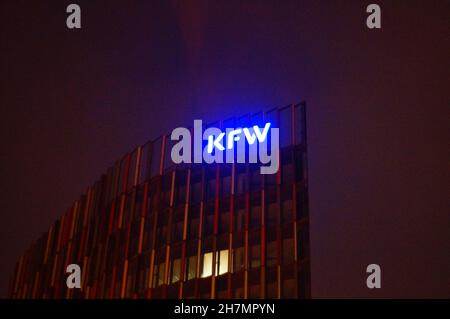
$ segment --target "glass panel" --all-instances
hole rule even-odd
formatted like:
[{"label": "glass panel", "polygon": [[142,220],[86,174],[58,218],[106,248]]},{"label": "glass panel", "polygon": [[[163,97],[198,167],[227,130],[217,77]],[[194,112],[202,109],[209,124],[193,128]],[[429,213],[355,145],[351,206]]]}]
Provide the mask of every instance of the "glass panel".
[{"label": "glass panel", "polygon": [[261,206],[257,205],[259,206],[252,206],[250,212],[250,228],[259,228],[261,224],[260,215],[261,217]]},{"label": "glass panel", "polygon": [[303,180],[304,176],[304,170],[303,172],[304,166],[304,158],[305,154],[297,150],[296,149],[294,157],[295,156],[294,164],[295,162],[295,179],[296,181],[300,181]]},{"label": "glass panel", "polygon": [[204,226],[203,235],[206,236],[212,235],[214,230],[214,213],[212,212],[213,213],[209,212],[211,213],[205,215],[204,218]]},{"label": "glass panel", "polygon": [[181,263],[181,259],[175,259],[172,263],[172,270],[171,283],[174,283],[180,280],[180,273]]},{"label": "glass panel", "polygon": [[220,265],[217,274],[220,275],[221,275],[227,272],[228,272],[228,259],[229,251],[227,250],[221,250],[220,253],[217,253],[219,258],[218,257]]},{"label": "glass panel", "polygon": [[246,192],[247,188],[247,174],[244,172],[242,172],[238,174],[236,180],[236,194],[243,194]]},{"label": "glass panel", "polygon": [[288,264],[294,261],[294,240],[291,238],[287,239],[284,239],[282,244],[283,246],[283,264]]},{"label": "glass panel", "polygon": [[212,275],[212,268],[213,258],[213,254],[214,253],[211,252],[203,254],[203,264],[201,276],[203,278],[208,277]]},{"label": "glass panel", "polygon": [[136,170],[137,152],[137,150],[135,150],[131,155],[129,167],[128,177],[127,186],[127,191],[129,191],[134,185],[134,181]]},{"label": "glass panel", "polygon": [[190,236],[191,239],[196,238],[198,238],[199,228],[199,219],[197,216],[196,218],[192,218],[190,222],[189,232]]},{"label": "glass panel", "polygon": [[283,184],[288,184],[293,182],[295,177],[294,166],[294,165],[292,161],[292,155],[291,151],[287,152],[282,152],[281,165],[281,173],[282,175],[281,180]]},{"label": "glass panel", "polygon": [[235,221],[236,219],[235,231],[241,231],[244,229],[245,215],[245,209],[240,209],[236,212]]},{"label": "glass panel", "polygon": [[195,278],[196,276],[196,270],[197,260],[197,256],[191,256],[187,259],[186,272],[186,280],[190,280]]},{"label": "glass panel", "polygon": [[151,159],[150,174],[150,178],[159,175],[160,164],[161,154],[162,142],[162,138],[158,138],[157,140],[153,142],[152,146]]},{"label": "glass panel", "polygon": [[260,266],[260,254],[261,246],[259,245],[254,245],[250,247],[250,266],[251,268],[255,268]]},{"label": "glass panel", "polygon": [[121,161],[120,168],[120,172],[118,184],[118,194],[122,193],[122,192],[126,191],[126,187],[128,179],[129,165],[130,156],[129,155],[125,155]]},{"label": "glass panel", "polygon": [[291,145],[292,124],[291,117],[291,108],[290,106],[280,110],[280,128],[279,132],[280,142],[280,147],[285,147],[289,145]]},{"label": "glass panel", "polygon": [[267,206],[266,220],[267,218],[267,226],[272,226],[277,224],[278,207],[277,203],[272,203]]},{"label": "glass panel", "polygon": [[229,211],[224,211],[226,212],[222,212],[219,217],[220,218],[219,225],[219,232],[221,233],[225,233],[229,231],[229,223],[230,215]]},{"label": "glass panel", "polygon": [[237,272],[243,269],[244,267],[245,258],[244,253],[244,247],[242,247],[234,249],[233,264],[234,262],[233,269],[234,267],[234,272]]},{"label": "glass panel", "polygon": [[141,154],[139,172],[139,179],[138,183],[140,184],[149,179],[150,177],[150,160],[151,144],[150,142],[141,147]]},{"label": "glass panel", "polygon": [[267,244],[266,266],[271,266],[277,264],[277,243],[276,241],[272,241]]},{"label": "glass panel", "polygon": [[305,137],[306,139],[305,132],[306,128],[304,127],[305,123],[305,110],[303,106],[301,105],[296,105],[294,111],[294,126],[295,144],[299,144],[304,143]]},{"label": "glass panel", "polygon": [[288,280],[284,280],[282,286],[283,284],[283,290],[282,288],[283,294],[283,298],[296,298],[296,289],[295,280],[293,279],[286,279]]},{"label": "glass panel", "polygon": [[171,158],[171,152],[172,148],[175,143],[178,143],[178,141],[172,141],[170,137],[171,136],[165,136],[165,142],[164,157],[164,161],[163,166],[164,164],[164,169],[166,169],[170,168],[175,165]]},{"label": "glass panel", "polygon": [[154,268],[153,281],[153,288],[155,288],[163,284],[163,280],[165,263],[164,262],[162,263],[156,264]]},{"label": "glass panel", "polygon": [[200,170],[195,170],[192,172],[191,185],[190,195],[191,197],[191,202],[194,204],[199,203],[202,198],[202,175]]}]

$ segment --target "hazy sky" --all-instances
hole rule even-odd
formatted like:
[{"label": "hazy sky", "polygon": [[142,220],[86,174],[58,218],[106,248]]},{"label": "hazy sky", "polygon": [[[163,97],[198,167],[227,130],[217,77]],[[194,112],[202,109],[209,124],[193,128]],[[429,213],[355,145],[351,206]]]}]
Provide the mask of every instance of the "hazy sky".
[{"label": "hazy sky", "polygon": [[[138,145],[178,126],[191,126],[194,119],[212,121],[306,100],[308,106],[309,188],[311,225],[312,297],[450,297],[450,248],[449,149],[450,127],[449,1],[376,1],[382,9],[382,30],[369,30],[365,25],[365,7],[374,1],[147,1],[10,1],[0,3],[1,152],[0,289],[6,291],[8,279],[20,254],[35,240],[117,159]],[[66,29],[66,7],[71,2],[79,3],[82,11],[82,30]],[[382,271],[382,289],[367,290],[365,267],[372,263],[380,264]]]}]

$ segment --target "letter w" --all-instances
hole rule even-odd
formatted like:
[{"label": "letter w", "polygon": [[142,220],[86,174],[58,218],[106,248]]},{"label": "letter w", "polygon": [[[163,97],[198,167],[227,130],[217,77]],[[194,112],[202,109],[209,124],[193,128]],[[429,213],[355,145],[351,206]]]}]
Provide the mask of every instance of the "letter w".
[{"label": "letter w", "polygon": [[263,142],[266,139],[268,131],[269,131],[269,126],[270,128],[271,123],[266,123],[262,133],[261,132],[259,127],[255,125],[253,128],[254,128],[254,131],[259,142]]}]

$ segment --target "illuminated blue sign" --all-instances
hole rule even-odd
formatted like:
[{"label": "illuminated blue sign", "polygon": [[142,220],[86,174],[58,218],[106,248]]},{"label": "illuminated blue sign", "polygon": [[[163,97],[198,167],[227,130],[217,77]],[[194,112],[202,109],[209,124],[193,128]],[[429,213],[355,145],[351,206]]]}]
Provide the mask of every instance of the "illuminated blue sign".
[{"label": "illuminated blue sign", "polygon": [[[232,149],[235,141],[239,141],[241,138],[243,132],[247,142],[251,145],[255,143],[256,139],[261,143],[265,141],[267,137],[271,123],[267,123],[264,127],[262,133],[259,127],[255,125],[251,128],[240,128],[232,130],[227,133],[227,137],[226,141],[227,149]],[[215,139],[213,135],[208,136],[207,152],[211,154],[214,148],[220,151],[224,151],[226,149],[221,142],[226,134],[226,133],[221,132]]]},{"label": "illuminated blue sign", "polygon": [[[224,163],[224,158],[226,163],[258,163],[263,164],[260,169],[261,174],[273,174],[277,172],[279,167],[279,129],[271,127],[271,123],[267,122],[262,129],[256,125],[251,127],[237,128],[226,128],[224,133],[221,129],[214,127],[208,127],[203,132],[203,125],[201,120],[194,120],[193,138],[191,132],[188,128],[179,127],[173,130],[171,136],[171,141],[180,141],[173,145],[171,152],[171,159],[175,164],[186,163]],[[270,148],[268,145],[269,135],[270,131]],[[204,141],[208,141],[205,147]],[[246,147],[246,141],[249,147]]]}]

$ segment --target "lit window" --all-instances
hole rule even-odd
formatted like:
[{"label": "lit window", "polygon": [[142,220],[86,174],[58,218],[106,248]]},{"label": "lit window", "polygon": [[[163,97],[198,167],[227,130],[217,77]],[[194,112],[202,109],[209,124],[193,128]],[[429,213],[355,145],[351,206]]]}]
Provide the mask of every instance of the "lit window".
[{"label": "lit window", "polygon": [[[228,250],[221,250],[220,252],[216,252],[216,257],[215,274],[217,275],[221,275],[227,272],[228,272],[228,254],[229,256]],[[203,278],[208,277],[212,275],[213,265],[213,254],[214,253],[210,252],[209,253],[205,253],[203,256],[203,267],[201,277]]]},{"label": "lit window", "polygon": [[221,250],[220,253],[219,263],[220,262],[219,268],[218,275],[221,275],[227,272],[228,272],[228,250]]},{"label": "lit window", "polygon": [[203,256],[203,267],[201,277],[203,278],[208,277],[212,275],[212,271],[213,253],[211,252],[207,253],[206,252]]}]

